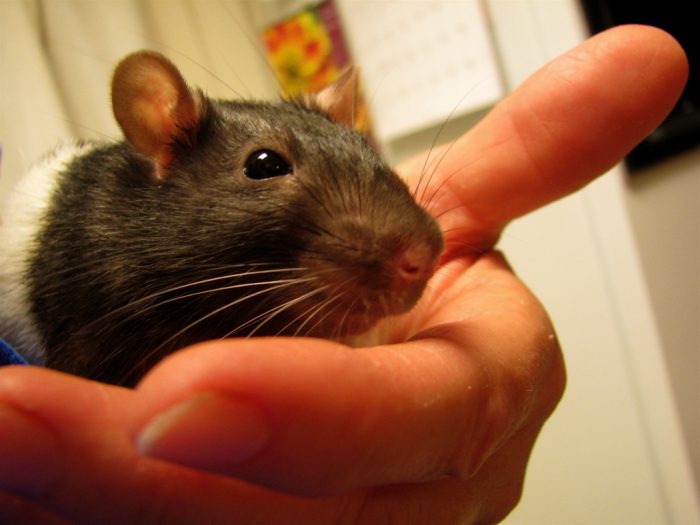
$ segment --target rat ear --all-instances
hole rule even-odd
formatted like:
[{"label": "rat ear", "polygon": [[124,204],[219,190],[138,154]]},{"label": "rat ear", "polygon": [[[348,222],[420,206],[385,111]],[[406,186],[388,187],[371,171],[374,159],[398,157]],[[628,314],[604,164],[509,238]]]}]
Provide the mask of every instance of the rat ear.
[{"label": "rat ear", "polygon": [[341,73],[338,79],[315,94],[309,95],[305,101],[307,105],[314,106],[324,112],[335,122],[352,127],[355,125],[356,114],[360,101],[358,68],[350,66]]},{"label": "rat ear", "polygon": [[128,56],[120,62],[115,70],[112,81],[112,105],[114,114],[127,140],[141,153],[151,158],[156,162],[158,179],[165,176],[161,168],[167,166],[173,158],[172,146],[177,142],[194,144],[198,127],[204,110],[205,98],[199,91],[194,91],[189,88],[175,65],[163,56],[154,52],[142,51]]}]

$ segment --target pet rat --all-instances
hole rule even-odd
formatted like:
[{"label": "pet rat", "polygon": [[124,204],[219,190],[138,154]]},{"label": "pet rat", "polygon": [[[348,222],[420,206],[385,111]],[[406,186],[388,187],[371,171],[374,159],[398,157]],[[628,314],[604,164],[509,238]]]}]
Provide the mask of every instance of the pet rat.
[{"label": "pet rat", "polygon": [[2,245],[0,277],[0,336],[31,359],[57,369],[111,383],[132,385],[161,358],[184,346],[204,340],[237,336],[298,335],[340,339],[367,331],[385,316],[404,313],[415,305],[434,270],[444,244],[436,221],[415,201],[406,185],[384,162],[364,137],[352,128],[356,74],[351,70],[319,93],[277,103],[211,99],[187,85],[176,66],[159,53],[144,51],[127,56],[116,68],[112,80],[112,108],[126,140],[112,143],[84,142],[60,147],[27,173],[4,208],[0,235]]}]

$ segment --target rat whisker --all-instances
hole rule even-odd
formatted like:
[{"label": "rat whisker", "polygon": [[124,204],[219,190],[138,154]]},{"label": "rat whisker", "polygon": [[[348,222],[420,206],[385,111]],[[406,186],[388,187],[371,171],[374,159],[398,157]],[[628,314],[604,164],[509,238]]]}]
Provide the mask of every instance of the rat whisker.
[{"label": "rat whisker", "polygon": [[[305,321],[299,325],[297,329],[293,335],[296,336],[301,332],[305,325],[309,323],[317,313],[328,307],[332,303],[337,301],[342,298],[345,293],[337,293],[337,291],[355,278],[351,277],[346,280],[346,281],[335,286],[334,290],[328,294],[330,297],[316,306],[313,305],[303,313],[292,321],[280,331],[282,332],[295,323],[302,317],[306,316]],[[321,318],[322,321],[333,310],[331,309],[326,315]],[[313,326],[307,333],[319,324],[320,321],[313,325]]]},{"label": "rat whisker", "polygon": [[[90,278],[90,275],[99,275],[105,270],[95,271],[89,271],[93,268],[104,268],[110,261],[118,262],[114,256],[105,256],[101,258],[94,253],[87,256],[83,255],[86,260],[71,266],[52,271],[46,274],[55,288],[62,288],[67,283],[76,282]],[[218,264],[217,266],[210,265],[202,261],[196,261],[196,267],[193,261],[190,265],[198,271],[207,270],[211,272],[219,270],[224,270],[236,268],[247,268],[267,265],[271,265],[274,263],[246,263],[231,265]],[[236,277],[236,273],[213,278],[219,280]],[[185,286],[195,286],[202,283],[195,282]],[[285,271],[285,269],[274,269],[274,273]],[[247,272],[244,272],[239,275],[251,275]],[[76,274],[69,278],[65,276],[69,274]],[[302,267],[297,270],[304,270]],[[167,293],[167,290],[162,293]]]},{"label": "rat whisker", "polygon": [[[284,273],[295,271],[306,271],[306,268],[275,268],[266,270],[256,270],[250,269],[244,272],[229,274],[218,276],[186,283],[163,289],[148,295],[142,297],[124,306],[131,307],[143,302],[147,302],[158,297],[185,289],[221,281],[241,278],[246,277]],[[245,285],[234,285],[233,287],[239,287]],[[247,285],[256,283],[246,283]]]},{"label": "rat whisker", "polygon": [[[299,336],[303,333],[306,337],[313,333],[316,328],[338,307],[338,304],[329,308],[334,302],[336,303],[343,298],[344,294],[337,294],[328,299],[309,315],[309,316],[297,329],[293,335]],[[304,330],[303,329],[318,313],[322,311],[327,308],[327,312],[318,319],[315,323]]]},{"label": "rat whisker", "polygon": [[[443,187],[456,175],[463,172],[472,164],[476,162],[476,160],[470,160],[472,161],[460,163],[459,167],[443,177],[437,187],[433,190],[431,194],[422,204],[428,211],[442,190]],[[443,159],[455,143],[456,142],[452,142],[445,153],[442,157]]]},{"label": "rat whisker", "polygon": [[[156,346],[140,358],[135,367],[137,368],[150,360],[152,356],[156,356],[171,343],[183,335],[196,326],[210,318],[232,308],[237,305],[254,298],[262,295],[272,293],[270,292],[297,284],[296,282],[285,282],[236,299],[222,306],[217,308],[189,323]],[[112,357],[111,353],[105,357],[105,361]],[[233,330],[229,335],[235,332]]]},{"label": "rat whisker", "polygon": [[[438,161],[437,165],[428,178],[422,191],[421,199],[417,198],[419,188],[426,171],[428,163],[439,138],[445,129],[447,125],[452,119],[459,108],[468,96],[477,88],[480,83],[476,83],[473,87],[466,92],[457,102],[443,121],[434,138],[429,149],[429,152],[426,156],[421,172],[418,183],[414,190],[413,196],[416,201],[420,203],[424,196],[425,192],[431,181],[437,168],[441,162],[444,156]],[[451,144],[448,150],[453,146]]]},{"label": "rat whisker", "polygon": [[[199,296],[212,294],[246,288],[253,288],[272,285],[283,284],[291,284],[303,281],[296,279],[287,279],[267,281],[260,281],[249,283],[244,283],[214,288],[209,288],[204,290],[176,296],[165,300],[154,303],[139,309],[132,314],[120,320],[123,323],[138,317],[149,311],[159,308],[168,304]],[[106,314],[90,324],[99,324],[123,311],[133,310],[137,304],[169,292],[166,291],[153,294],[148,298],[140,299],[127,304]]]},{"label": "rat whisker", "polygon": [[[429,200],[425,201],[426,192],[430,186],[431,181],[437,172],[442,162],[447,156],[456,143],[457,143],[458,139],[454,139],[456,140],[451,141],[435,164],[432,168],[429,175],[427,180],[421,192],[420,199],[417,199],[417,201],[427,208]],[[431,195],[432,196],[436,195],[434,191]]]},{"label": "rat whisker", "polygon": [[225,337],[228,337],[262,319],[262,321],[252,330],[245,337],[253,337],[262,327],[284,311],[304,301],[309,298],[324,292],[328,288],[327,286],[322,288],[313,290],[299,297],[290,300],[280,305],[278,305],[255,317],[240,325],[228,333]]},{"label": "rat whisker", "polygon": [[356,296],[354,300],[347,306],[344,314],[341,318],[333,335],[333,339],[339,339],[344,332],[344,326],[347,321],[348,317],[350,313],[354,308],[358,301],[361,299],[360,296]]},{"label": "rat whisker", "polygon": [[332,303],[336,299],[335,295],[322,301],[318,304],[310,304],[307,308],[281,328],[278,330],[276,335],[284,335],[286,331],[304,319],[304,321],[299,324],[292,336],[297,336],[306,324],[321,310],[326,307],[328,303]]}]

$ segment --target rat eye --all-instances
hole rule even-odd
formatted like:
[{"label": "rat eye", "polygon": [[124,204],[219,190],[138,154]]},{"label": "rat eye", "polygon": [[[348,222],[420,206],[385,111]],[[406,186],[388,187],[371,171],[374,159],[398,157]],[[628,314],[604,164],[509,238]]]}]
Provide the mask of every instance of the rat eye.
[{"label": "rat eye", "polygon": [[292,174],[292,166],[281,155],[271,150],[264,149],[256,151],[249,156],[245,163],[244,173],[249,179],[259,180]]}]

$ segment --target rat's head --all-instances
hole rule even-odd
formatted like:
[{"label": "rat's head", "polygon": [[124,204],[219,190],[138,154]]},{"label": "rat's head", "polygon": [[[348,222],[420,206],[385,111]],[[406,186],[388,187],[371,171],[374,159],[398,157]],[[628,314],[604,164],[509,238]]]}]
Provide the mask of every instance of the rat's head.
[{"label": "rat's head", "polygon": [[[162,191],[180,243],[190,252],[205,253],[212,271],[211,280],[235,266],[240,283],[221,291],[224,298],[204,307],[203,316],[216,310],[218,324],[228,324],[232,335],[285,333],[339,336],[362,332],[384,316],[404,313],[416,303],[433,271],[442,249],[442,237],[435,221],[414,201],[408,189],[352,126],[355,104],[356,74],[350,69],[338,81],[315,95],[275,104],[237,101],[214,101],[188,87],[173,64],[159,54],[144,52],[128,56],[116,69],[113,82],[113,109],[128,141],[140,153],[153,160],[151,183]],[[268,292],[254,286],[255,280],[267,282]],[[242,300],[230,297],[234,293],[256,297]]]}]

